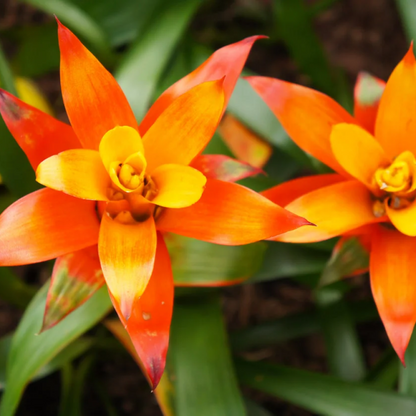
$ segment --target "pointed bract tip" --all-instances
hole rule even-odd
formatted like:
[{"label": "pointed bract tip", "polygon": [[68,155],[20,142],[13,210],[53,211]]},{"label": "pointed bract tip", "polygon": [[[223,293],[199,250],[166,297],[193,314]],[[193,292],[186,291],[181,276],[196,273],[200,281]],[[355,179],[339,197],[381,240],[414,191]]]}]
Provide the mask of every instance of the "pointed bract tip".
[{"label": "pointed bract tip", "polygon": [[414,65],[415,63],[415,59],[413,47],[413,41],[412,41],[408,50],[403,59],[403,63],[410,65]]},{"label": "pointed bract tip", "polygon": [[150,381],[152,389],[155,390],[157,387],[159,383],[164,372],[165,366],[165,360],[160,357],[152,357],[145,364],[146,368]]},{"label": "pointed bract tip", "polygon": [[133,305],[133,301],[130,299],[124,296],[122,296],[119,303],[120,307],[120,311],[126,321],[130,318],[132,311]]},{"label": "pointed bract tip", "polygon": [[405,322],[395,321],[383,319],[383,321],[387,334],[392,345],[401,362],[405,367],[405,353],[411,337],[413,330],[415,322],[413,321]]}]

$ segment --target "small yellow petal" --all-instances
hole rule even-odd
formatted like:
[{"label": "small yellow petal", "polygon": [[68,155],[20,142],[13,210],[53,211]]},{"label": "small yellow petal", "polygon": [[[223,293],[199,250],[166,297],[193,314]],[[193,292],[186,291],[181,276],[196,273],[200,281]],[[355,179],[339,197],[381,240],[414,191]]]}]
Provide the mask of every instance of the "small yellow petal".
[{"label": "small yellow petal", "polygon": [[195,169],[187,166],[172,164],[165,164],[155,169],[152,174],[151,178],[155,185],[157,192],[156,196],[152,200],[153,204],[171,208],[183,208],[194,204],[201,198],[207,179],[202,173]]}]

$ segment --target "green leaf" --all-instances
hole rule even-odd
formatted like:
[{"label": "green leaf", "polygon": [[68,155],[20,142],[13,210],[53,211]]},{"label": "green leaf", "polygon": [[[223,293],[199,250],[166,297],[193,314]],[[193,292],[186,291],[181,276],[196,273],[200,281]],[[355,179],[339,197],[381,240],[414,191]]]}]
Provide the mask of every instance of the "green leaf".
[{"label": "green leaf", "polygon": [[141,120],[149,106],[160,77],[188,23],[202,0],[180,0],[175,2],[169,1],[165,2],[146,32],[135,41],[116,70],[115,75],[119,83],[126,95],[137,119]]},{"label": "green leaf", "polygon": [[321,273],[325,266],[328,257],[327,253],[318,251],[310,248],[299,245],[293,245],[284,243],[272,242],[267,242],[268,246],[265,255],[263,263],[260,269],[249,281],[249,283],[272,280],[280,278],[293,277],[301,275],[317,274]]},{"label": "green leaf", "polygon": [[[94,340],[90,338],[79,338],[66,347],[60,352],[54,358],[38,371],[34,377],[29,381],[34,381],[44,377],[54,372],[83,354],[94,344]],[[6,382],[6,372],[7,360],[10,350],[13,338],[13,334],[0,338],[0,390],[4,389]]]},{"label": "green leaf", "polygon": [[251,400],[245,398],[245,401],[247,416],[272,416],[272,414]]},{"label": "green leaf", "polygon": [[311,79],[314,86],[319,90],[339,99],[349,98],[346,104],[348,109],[352,109],[351,95],[347,84],[343,81],[344,76],[331,68],[320,42],[313,28],[313,23],[311,19],[311,14],[303,0],[274,0],[274,14],[279,34],[288,48],[291,54],[303,73],[307,74]]},{"label": "green leaf", "polygon": [[416,3],[412,0],[396,0],[397,8],[399,12],[407,37],[409,41],[413,41],[416,37],[416,28],[415,24],[416,18]]},{"label": "green leaf", "polygon": [[400,369],[399,386],[399,392],[413,396],[416,396],[416,331],[414,331],[406,351],[405,356],[406,367],[403,367],[402,363],[398,363]]},{"label": "green leaf", "polygon": [[7,302],[15,305],[22,308],[26,307],[36,292],[36,288],[26,284],[13,273],[9,268],[1,267],[0,270],[0,298]]},{"label": "green leaf", "polygon": [[106,35],[98,24],[87,14],[77,6],[68,1],[62,0],[21,0],[24,2],[49,14],[55,15],[66,25],[78,35],[84,39],[92,48],[96,54],[98,54],[101,60],[108,64],[114,61],[114,56],[107,38]]},{"label": "green leaf", "polygon": [[[246,350],[272,345],[295,338],[312,334],[321,330],[321,324],[317,310],[311,310],[305,313],[295,314],[281,318],[277,320],[266,322],[239,330],[232,333],[230,338],[233,349],[237,351]],[[378,316],[374,302],[370,301],[362,301],[348,304],[349,309],[352,317],[355,322],[363,322],[371,320]]]},{"label": "green leaf", "polygon": [[170,255],[174,277],[175,285],[184,286],[224,286],[238,283],[248,278],[258,271],[261,264],[266,245],[262,242],[247,245],[237,246],[223,246],[205,242],[173,234],[168,234],[165,239]]},{"label": "green leaf", "polygon": [[26,310],[13,338],[11,349],[9,355],[6,372],[6,388],[0,404],[0,415],[5,416],[12,416],[15,412],[26,384],[33,378],[40,369],[50,361],[62,350],[73,341],[89,329],[105,316],[111,308],[111,304],[106,287],[101,289],[88,301],[64,320],[53,328],[41,334],[36,335],[41,328],[47,291],[49,285],[48,281],[34,298]]},{"label": "green leaf", "polygon": [[399,374],[399,360],[396,353],[392,348],[388,348],[383,354],[377,363],[372,367],[368,373],[365,381],[375,386],[388,389],[392,389],[396,387]]},{"label": "green leaf", "polygon": [[58,70],[60,57],[57,34],[57,25],[55,21],[44,25],[38,26],[25,27],[19,32],[20,42],[17,52],[12,62],[18,75],[29,77],[35,77],[44,74],[53,70]]},{"label": "green leaf", "polygon": [[90,1],[80,0],[70,0],[75,4],[99,24],[107,36],[112,46],[116,47],[128,43],[142,34],[156,12],[157,14],[163,7],[163,3],[167,0],[120,0],[118,1],[110,0]]},{"label": "green leaf", "polygon": [[[17,197],[23,196],[30,192],[36,190],[38,186],[35,181],[35,175],[31,166],[28,160],[8,130],[2,118],[0,121],[0,172],[4,183],[13,194]],[[3,88],[15,95],[17,95],[11,71],[2,51],[0,47],[0,83]]]},{"label": "green leaf", "polygon": [[366,372],[363,353],[351,315],[350,311],[346,303],[342,297],[342,293],[334,289],[328,288],[324,288],[316,291],[316,298],[319,309],[319,315],[321,326],[324,336],[327,353],[327,358],[330,370],[332,374],[344,380],[353,381],[363,380]]},{"label": "green leaf", "polygon": [[413,416],[416,412],[416,399],[411,397],[397,394],[360,383],[353,383],[341,380],[331,376],[259,362],[255,363],[241,360],[237,360],[236,369],[239,379],[243,384],[293,403],[314,413],[336,416],[391,416],[396,414],[402,416]]},{"label": "green leaf", "polygon": [[219,298],[207,299],[201,298],[188,303],[176,303],[174,311],[168,357],[168,373],[173,385],[175,408],[175,415],[186,416],[241,416],[246,415],[243,400],[237,384],[227,342],[225,329],[220,306]]}]

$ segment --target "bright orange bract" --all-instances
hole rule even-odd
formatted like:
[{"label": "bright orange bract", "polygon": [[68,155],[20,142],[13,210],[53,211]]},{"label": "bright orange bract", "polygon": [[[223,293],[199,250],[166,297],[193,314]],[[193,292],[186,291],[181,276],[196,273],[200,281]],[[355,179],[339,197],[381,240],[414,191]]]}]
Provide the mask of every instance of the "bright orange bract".
[{"label": "bright orange bract", "polygon": [[[312,221],[318,227],[307,227],[276,236],[273,240],[292,242],[314,242],[341,235],[352,235],[359,232],[368,232],[372,242],[370,250],[370,273],[373,295],[388,335],[397,353],[402,361],[416,321],[416,287],[412,279],[415,259],[416,232],[416,64],[412,46],[404,58],[393,71],[387,84],[366,74],[361,74],[355,87],[355,119],[330,98],[314,90],[275,79],[260,77],[247,77],[248,81],[270,107],[294,141],[305,150],[334,169],[338,174],[320,175],[298,179],[265,191],[263,195],[276,203],[281,203],[289,210]],[[295,189],[290,199],[286,190]]]},{"label": "bright orange bract", "polygon": [[[64,102],[72,127],[62,123],[26,104],[4,91],[0,92],[0,110],[8,127],[36,170],[37,180],[47,187],[16,202],[0,216],[0,266],[24,264],[65,256],[59,263],[71,265],[82,258],[92,272],[96,273],[95,262],[85,261],[86,249],[94,251],[97,244],[101,268],[113,303],[133,342],[154,387],[158,384],[165,365],[173,303],[173,280],[169,257],[160,231],[168,231],[220,244],[246,244],[293,230],[310,222],[271,202],[266,198],[240,185],[221,181],[217,174],[223,171],[232,179],[242,174],[230,175],[230,158],[212,156],[201,161],[200,156],[216,129],[250,50],[257,37],[249,38],[216,51],[203,65],[168,89],[155,103],[139,127],[121,88],[112,76],[66,27],[58,22],[61,57],[61,83]],[[85,269],[83,273],[73,272],[88,281]],[[203,166],[210,168],[208,179],[204,174]],[[55,318],[47,321],[47,327],[56,323]],[[95,286],[99,287],[101,281],[96,279]],[[237,170],[242,168],[234,161]]]}]

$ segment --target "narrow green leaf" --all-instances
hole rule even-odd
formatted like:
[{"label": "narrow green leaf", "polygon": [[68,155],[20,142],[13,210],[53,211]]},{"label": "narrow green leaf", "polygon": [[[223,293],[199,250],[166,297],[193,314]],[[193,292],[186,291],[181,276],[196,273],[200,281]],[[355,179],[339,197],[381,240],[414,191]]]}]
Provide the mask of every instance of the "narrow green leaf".
[{"label": "narrow green leaf", "polygon": [[0,48],[0,84],[2,88],[8,91],[12,94],[16,96],[17,96],[17,92],[14,81],[14,78],[7,61],[5,56],[1,47]]},{"label": "narrow green leaf", "polygon": [[246,415],[242,397],[237,384],[227,342],[225,329],[218,298],[207,299],[202,298],[189,303],[175,304],[168,357],[168,373],[174,387],[175,414],[182,416],[235,416],[242,416]]},{"label": "narrow green leaf", "polygon": [[324,288],[316,291],[316,298],[319,311],[319,317],[325,341],[328,362],[331,373],[341,379],[349,381],[358,381],[364,378],[366,372],[363,353],[352,318],[350,311],[340,292],[334,289],[328,288]]},{"label": "narrow green leaf", "polygon": [[341,380],[331,376],[259,362],[255,363],[242,360],[237,360],[236,369],[239,379],[243,384],[288,401],[315,413],[334,416],[390,416],[394,415],[407,416],[413,416],[416,412],[416,399],[409,396],[400,395],[360,383],[353,383]]},{"label": "narrow green leaf", "polygon": [[293,245],[275,242],[267,242],[268,246],[265,255],[263,263],[260,269],[248,282],[251,283],[272,280],[280,278],[291,277],[302,275],[316,274],[320,274],[324,268],[328,257],[327,253],[319,251],[299,245]]},{"label": "narrow green leaf", "polygon": [[170,255],[174,277],[175,285],[184,286],[224,286],[238,283],[248,278],[258,271],[261,264],[266,245],[261,242],[253,244],[240,246],[222,246],[172,234],[168,234],[165,240],[167,244]]},{"label": "narrow green leaf", "polygon": [[97,53],[102,61],[108,65],[114,61],[114,56],[105,33],[104,33],[99,25],[88,15],[78,7],[70,2],[63,0],[21,0],[24,2],[49,14],[55,15],[66,25],[78,35],[87,41],[91,46],[95,53]]},{"label": "narrow green leaf", "polygon": [[133,40],[141,35],[151,20],[154,14],[163,8],[165,0],[122,0],[118,1],[110,0],[91,1],[79,0],[71,0],[71,1],[97,22],[105,32],[112,46],[117,47]]},{"label": "narrow green leaf", "polygon": [[382,356],[376,364],[372,367],[368,373],[365,381],[377,387],[388,389],[392,389],[396,387],[399,374],[399,368],[398,366],[399,360],[395,352],[391,347],[384,352]]},{"label": "narrow green leaf", "polygon": [[24,389],[29,380],[33,378],[40,369],[50,361],[65,347],[94,325],[107,314],[111,308],[111,304],[106,287],[101,288],[93,297],[64,320],[53,328],[37,336],[41,327],[47,291],[49,285],[48,281],[34,298],[26,310],[13,338],[11,349],[9,355],[6,372],[6,388],[0,404],[0,415],[5,416],[12,416],[15,412]]},{"label": "narrow green leaf", "polygon": [[398,362],[400,370],[399,385],[399,391],[402,393],[407,394],[412,396],[416,396],[416,335],[415,331],[414,331],[406,351],[405,356],[406,367],[403,367],[402,363]]},{"label": "narrow green leaf", "polygon": [[412,41],[416,39],[416,28],[415,24],[416,18],[416,3],[412,0],[396,0],[397,8],[399,12],[406,34],[409,41]]},{"label": "narrow green leaf", "polygon": [[26,307],[36,292],[36,288],[26,284],[13,273],[9,268],[1,267],[0,270],[0,298],[7,302],[15,305],[22,308]]},{"label": "narrow green leaf", "polygon": [[272,416],[272,414],[253,401],[249,399],[245,398],[245,404],[246,408],[247,416]]},{"label": "narrow green leaf", "polygon": [[[0,172],[4,183],[13,194],[17,197],[21,197],[38,188],[38,186],[35,181],[35,175],[25,155],[16,142],[8,130],[2,118],[0,121]],[[0,49],[0,85],[6,90],[17,96],[17,93],[14,85],[13,76],[1,48]]]},{"label": "narrow green leaf", "polygon": [[186,27],[197,8],[201,4],[201,0],[182,0],[173,2],[165,2],[163,6],[144,34],[135,41],[116,70],[115,75],[126,95],[137,119],[141,120],[149,105],[160,77]]},{"label": "narrow green leaf", "polygon": [[[317,310],[311,310],[305,313],[296,314],[284,317],[274,321],[267,322],[239,330],[232,333],[230,337],[232,348],[237,351],[245,350],[272,345],[295,338],[312,334],[321,330],[321,325]],[[358,323],[371,320],[378,316],[377,310],[373,301],[361,301],[347,304],[354,321]]]},{"label": "narrow green leaf", "polygon": [[[34,381],[47,376],[61,368],[65,365],[83,354],[94,344],[94,340],[90,338],[79,338],[66,347],[60,352],[49,362],[37,372],[35,376],[29,381]],[[10,350],[13,338],[13,334],[0,338],[0,390],[3,390],[6,384],[6,372],[7,360]]]}]

